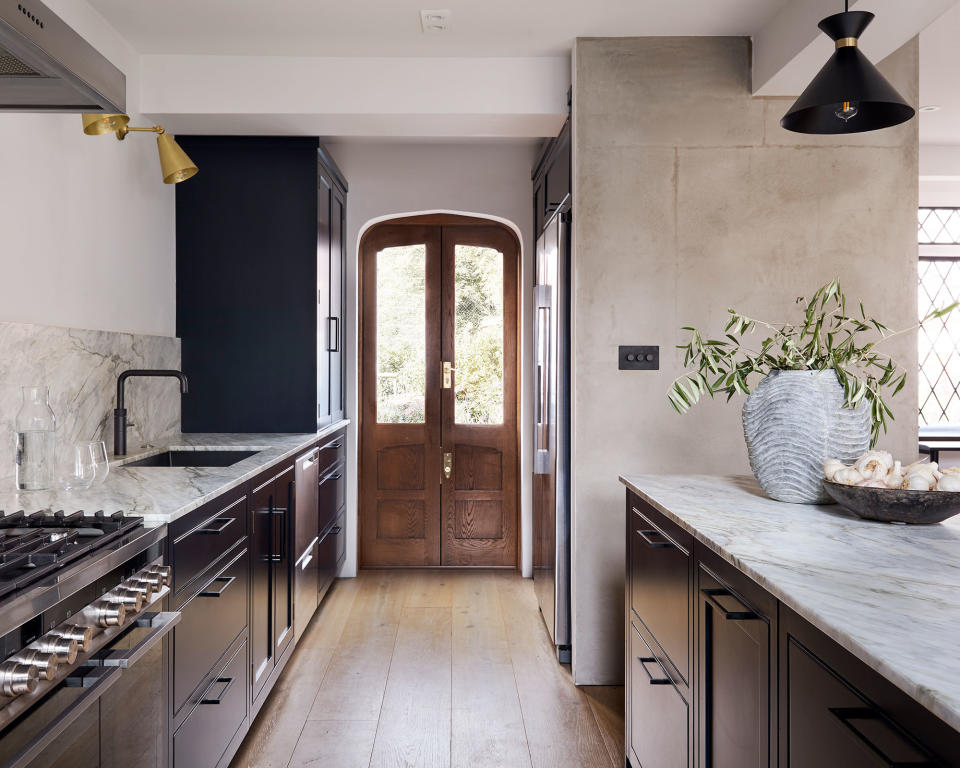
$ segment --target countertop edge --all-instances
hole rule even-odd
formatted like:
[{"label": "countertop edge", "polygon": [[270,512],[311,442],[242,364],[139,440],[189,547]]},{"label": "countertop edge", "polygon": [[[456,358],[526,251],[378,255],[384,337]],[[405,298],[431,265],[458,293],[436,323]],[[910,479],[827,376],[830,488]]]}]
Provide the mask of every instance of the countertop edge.
[{"label": "countertop edge", "polygon": [[862,646],[855,640],[811,609],[797,602],[777,585],[770,582],[766,577],[750,567],[749,563],[731,554],[721,545],[713,541],[698,529],[651,497],[626,476],[617,475],[620,482],[727,562],[743,573],[780,601],[916,701],[955,730],[960,731],[960,713],[947,706],[938,698],[931,696],[929,690],[910,679]]}]

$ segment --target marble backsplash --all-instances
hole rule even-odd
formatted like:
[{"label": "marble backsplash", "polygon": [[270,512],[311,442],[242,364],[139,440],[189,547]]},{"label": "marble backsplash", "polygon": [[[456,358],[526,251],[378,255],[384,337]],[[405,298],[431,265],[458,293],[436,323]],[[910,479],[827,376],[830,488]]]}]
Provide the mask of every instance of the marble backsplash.
[{"label": "marble backsplash", "polygon": [[[82,440],[104,439],[111,454],[117,377],[123,370],[134,368],[180,368],[180,342],[177,338],[0,322],[0,479],[14,476],[15,432],[16,416],[21,404],[21,386],[40,385],[49,387],[51,406],[57,418],[57,448]],[[129,447],[159,441],[180,431],[180,393],[176,379],[133,379],[126,382],[125,397],[129,423],[135,424],[128,432]]]}]

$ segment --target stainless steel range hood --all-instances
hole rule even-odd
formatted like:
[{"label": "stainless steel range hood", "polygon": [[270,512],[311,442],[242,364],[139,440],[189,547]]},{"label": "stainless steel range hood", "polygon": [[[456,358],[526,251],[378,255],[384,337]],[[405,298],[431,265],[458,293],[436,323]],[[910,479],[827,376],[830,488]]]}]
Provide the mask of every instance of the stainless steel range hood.
[{"label": "stainless steel range hood", "polygon": [[125,75],[43,4],[35,0],[0,0],[0,110],[23,112],[95,112],[122,113],[126,111]]}]

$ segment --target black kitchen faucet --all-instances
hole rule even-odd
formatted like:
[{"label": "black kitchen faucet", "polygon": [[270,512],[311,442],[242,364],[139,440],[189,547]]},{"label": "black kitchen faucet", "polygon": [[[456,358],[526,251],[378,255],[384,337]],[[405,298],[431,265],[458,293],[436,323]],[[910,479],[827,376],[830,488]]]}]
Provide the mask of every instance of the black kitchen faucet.
[{"label": "black kitchen faucet", "polygon": [[124,406],[124,385],[127,378],[134,377],[171,377],[179,379],[182,394],[188,393],[188,379],[181,371],[160,369],[133,369],[124,371],[119,375],[117,385],[117,403],[114,413],[114,455],[119,456],[126,455],[127,447],[127,412]]}]

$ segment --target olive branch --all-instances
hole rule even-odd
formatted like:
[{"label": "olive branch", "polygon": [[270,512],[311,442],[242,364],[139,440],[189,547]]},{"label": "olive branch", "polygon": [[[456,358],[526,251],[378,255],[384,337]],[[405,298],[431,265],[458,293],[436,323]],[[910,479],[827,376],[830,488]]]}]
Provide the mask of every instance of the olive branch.
[{"label": "olive branch", "polygon": [[[915,331],[929,321],[942,318],[960,306],[960,301],[932,311],[917,324],[901,331],[891,331],[889,327],[867,315],[862,300],[853,314],[848,314],[846,298],[837,278],[818,290],[809,301],[801,296],[796,301],[797,305],[805,306],[802,321],[795,323],[772,323],[753,318],[728,308],[729,318],[721,339],[706,338],[695,327],[683,327],[691,335],[690,342],[676,347],[684,351],[685,372],[674,380],[668,393],[668,399],[677,413],[684,414],[705,395],[727,394],[727,402],[736,394],[749,395],[751,375],[765,376],[776,370],[833,370],[844,391],[844,408],[854,408],[864,401],[869,405],[872,420],[871,447],[875,445],[893,414],[885,399],[899,393],[906,384],[907,374],[894,358],[876,349],[878,345],[898,336]],[[745,340],[761,331],[771,334],[762,340],[758,349],[745,346]]]}]

